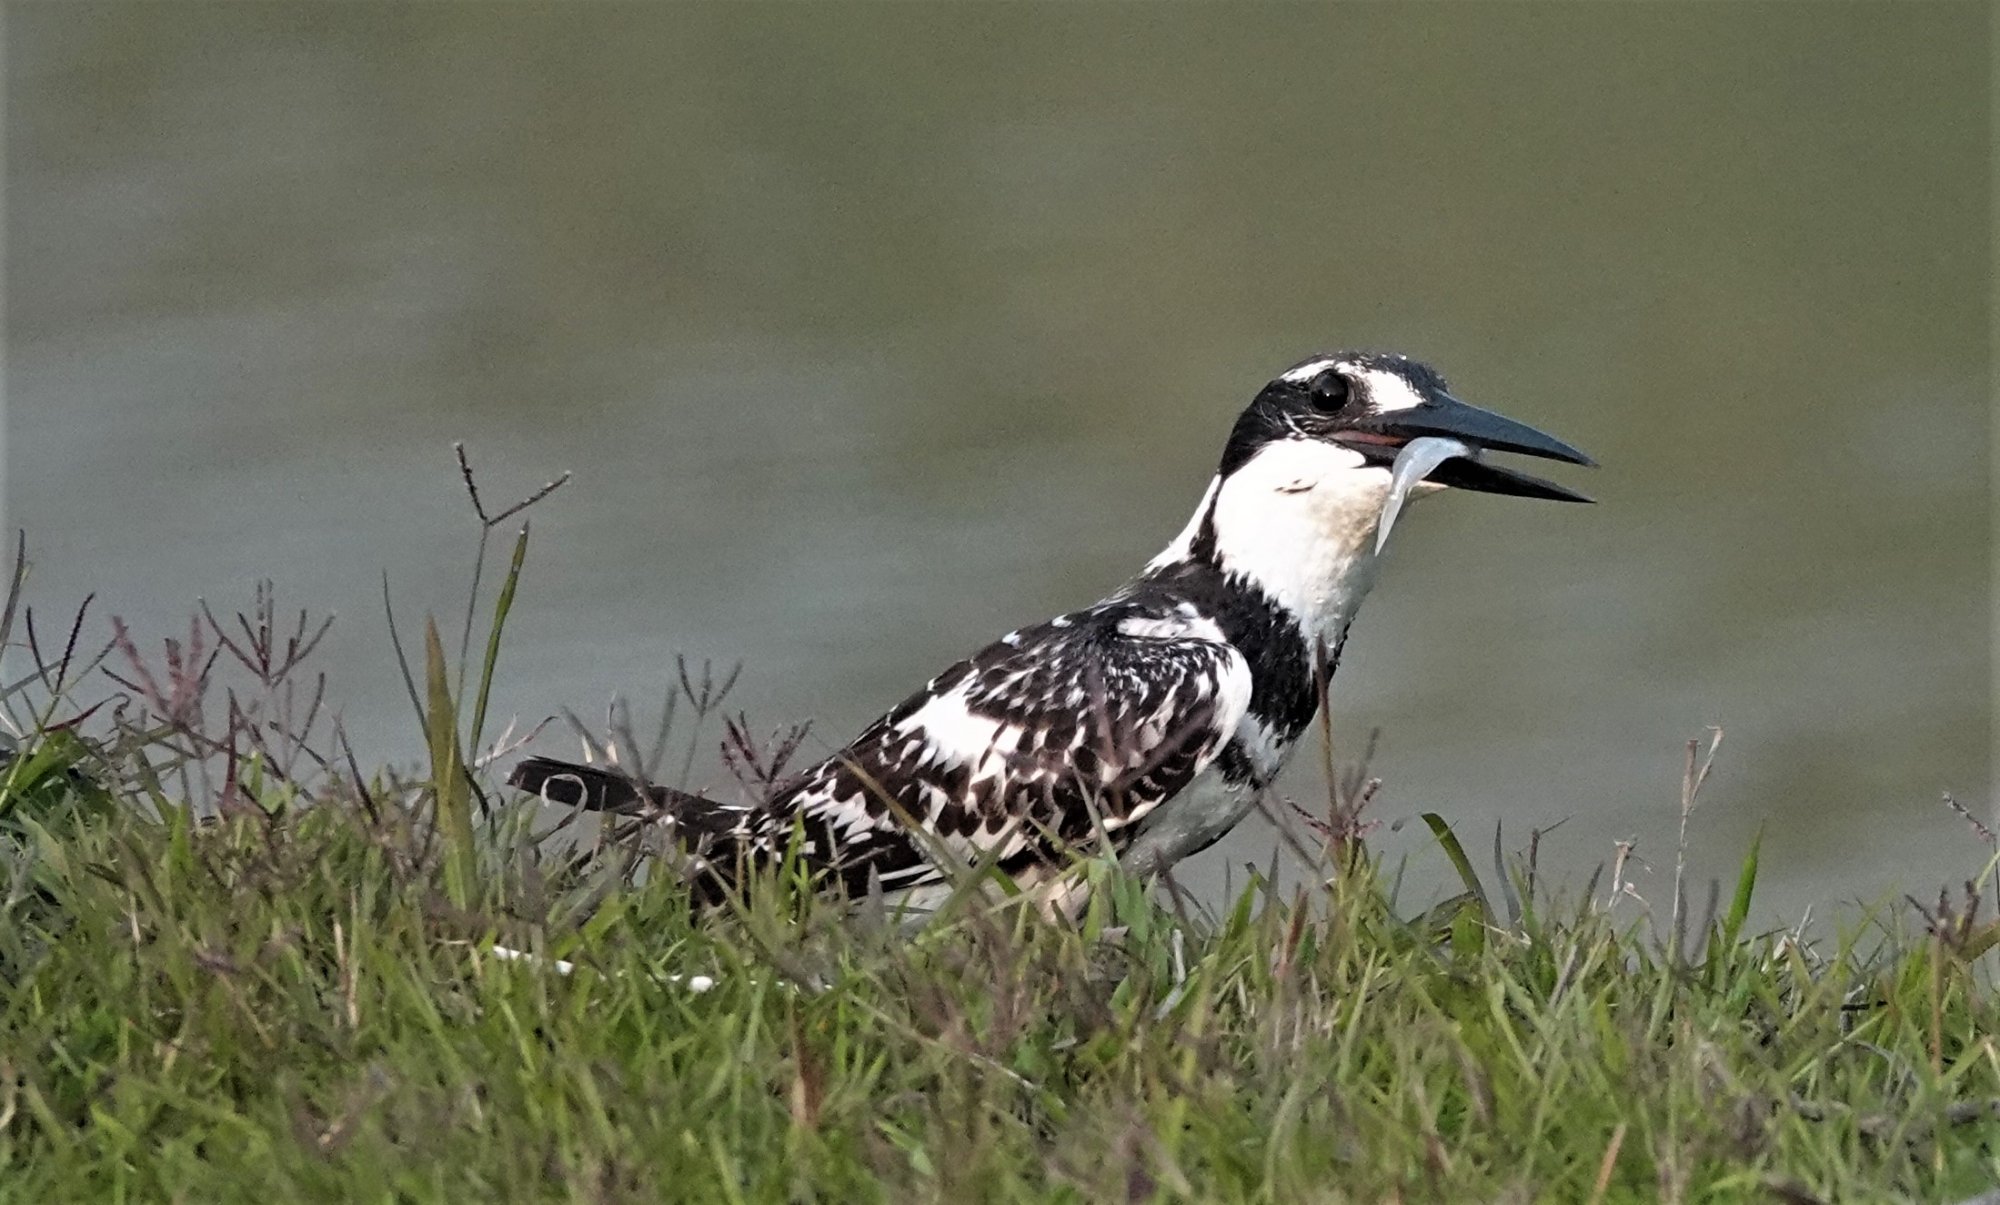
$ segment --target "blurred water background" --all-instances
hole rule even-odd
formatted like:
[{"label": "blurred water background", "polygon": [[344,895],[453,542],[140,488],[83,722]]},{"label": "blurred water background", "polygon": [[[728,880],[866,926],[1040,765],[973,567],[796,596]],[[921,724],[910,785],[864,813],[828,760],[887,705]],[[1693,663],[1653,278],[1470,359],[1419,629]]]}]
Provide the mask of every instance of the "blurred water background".
[{"label": "blurred water background", "polygon": [[[1728,734],[1692,843],[1695,877],[1728,876],[1761,825],[1770,916],[1925,893],[1979,870],[1984,852],[1938,801],[1943,790],[1990,810],[1989,29],[1984,5],[874,6],[11,4],[6,13],[6,516],[29,535],[37,609],[62,614],[89,592],[151,640],[181,631],[198,597],[234,608],[269,576],[284,602],[339,614],[322,663],[362,758],[416,760],[420,745],[387,644],[377,576],[386,569],[405,616],[459,611],[473,528],[448,447],[462,438],[496,498],[573,469],[576,479],[541,509],[493,705],[498,715],[598,714],[614,692],[651,708],[680,654],[746,663],[734,701],[761,727],[809,717],[835,742],[997,632],[1099,598],[1172,536],[1199,495],[1233,414],[1275,369],[1331,346],[1393,347],[1439,364],[1462,396],[1555,432],[1598,456],[1592,509],[1466,496],[1425,502],[1404,525],[1334,687],[1342,757],[1380,727],[1378,841],[1428,894],[1449,874],[1414,816],[1436,809],[1482,850],[1503,818],[1510,849],[1556,821],[1542,860],[1571,885],[1636,837],[1639,890],[1665,902],[1683,741],[1716,724]],[[1275,844],[1255,819],[1185,876],[1208,895]],[[1285,783],[1318,798],[1312,756]]]}]

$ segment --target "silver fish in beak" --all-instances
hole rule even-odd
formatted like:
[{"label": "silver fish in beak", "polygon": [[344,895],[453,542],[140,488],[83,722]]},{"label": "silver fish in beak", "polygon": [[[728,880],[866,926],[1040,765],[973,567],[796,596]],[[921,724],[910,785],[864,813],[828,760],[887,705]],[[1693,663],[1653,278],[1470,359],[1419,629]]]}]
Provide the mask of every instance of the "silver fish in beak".
[{"label": "silver fish in beak", "polygon": [[1455,457],[1475,457],[1475,449],[1464,441],[1440,436],[1420,436],[1406,443],[1399,451],[1394,461],[1391,480],[1378,525],[1376,551],[1378,556],[1385,546],[1391,530],[1411,490],[1441,464]]},{"label": "silver fish in beak", "polygon": [[[1428,480],[1435,486],[1563,501],[1588,502],[1592,499],[1569,488],[1484,459],[1487,451],[1509,452],[1589,466],[1595,462],[1576,448],[1532,427],[1457,400],[1438,384],[1428,390],[1420,403],[1362,415],[1349,422],[1347,432],[1335,437],[1379,463],[1391,463],[1391,483],[1378,524],[1377,553],[1382,549],[1402,507],[1417,485]],[[1392,462],[1388,459],[1387,445],[1396,448]]]}]

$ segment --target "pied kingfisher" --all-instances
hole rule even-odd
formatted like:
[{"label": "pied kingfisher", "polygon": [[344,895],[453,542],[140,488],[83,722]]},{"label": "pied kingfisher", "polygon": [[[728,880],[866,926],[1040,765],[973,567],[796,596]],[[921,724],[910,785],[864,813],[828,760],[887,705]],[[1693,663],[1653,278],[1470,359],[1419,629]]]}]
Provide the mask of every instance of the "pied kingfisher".
[{"label": "pied kingfisher", "polygon": [[1050,881],[1075,853],[1106,837],[1130,871],[1151,876],[1222,838],[1284,766],[1318,709],[1317,672],[1332,673],[1360,600],[1373,584],[1381,544],[1406,494],[1452,488],[1574,502],[1588,497],[1484,459],[1489,449],[1591,465],[1584,453],[1533,428],[1456,400],[1433,369],[1398,354],[1346,352],[1309,357],[1265,385],[1233,425],[1216,472],[1184,530],[1139,573],[1099,603],[1008,634],[944,671],[838,751],[744,807],[633,780],[615,769],[530,757],[515,767],[509,783],[554,803],[670,819],[699,851],[695,887],[706,898],[723,890],[747,862],[767,861],[790,847],[831,886],[858,894],[874,879],[885,892],[932,886],[948,878],[939,858],[995,864],[1024,884]]}]

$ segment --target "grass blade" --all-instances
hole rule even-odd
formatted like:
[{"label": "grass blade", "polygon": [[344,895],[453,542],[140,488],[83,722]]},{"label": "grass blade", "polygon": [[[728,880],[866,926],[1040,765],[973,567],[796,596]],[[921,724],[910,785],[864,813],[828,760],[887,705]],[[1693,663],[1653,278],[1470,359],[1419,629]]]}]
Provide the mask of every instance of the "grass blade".
[{"label": "grass blade", "polygon": [[513,602],[523,566],[529,537],[529,526],[524,522],[517,536],[506,577],[503,581],[497,598],[484,656],[469,733],[469,746],[476,757],[481,744],[488,703],[504,627]]},{"label": "grass blade", "polygon": [[1436,813],[1425,812],[1422,817],[1470,893],[1477,900],[1484,918],[1491,924],[1494,916],[1491,906],[1482,884],[1460,842],[1446,821]]},{"label": "grass blade", "polygon": [[436,813],[444,837],[446,893],[456,907],[467,907],[472,895],[474,848],[470,793],[458,747],[455,711],[451,697],[446,660],[434,617],[427,617],[425,639],[428,710],[425,717],[426,737],[430,755]]},{"label": "grass blade", "polygon": [[1748,916],[1758,872],[1762,833],[1761,826],[1745,858],[1728,912],[1723,923],[1721,938],[1722,949],[1727,951],[1736,945]]}]

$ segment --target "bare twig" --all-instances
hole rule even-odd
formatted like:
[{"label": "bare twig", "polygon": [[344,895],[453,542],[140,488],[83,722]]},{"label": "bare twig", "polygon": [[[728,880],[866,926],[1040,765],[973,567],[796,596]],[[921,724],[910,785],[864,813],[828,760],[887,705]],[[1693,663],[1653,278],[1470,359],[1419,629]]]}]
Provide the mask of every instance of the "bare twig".
[{"label": "bare twig", "polygon": [[1681,796],[1671,919],[1670,956],[1676,959],[1684,948],[1685,901],[1684,886],[1689,820],[1698,804],[1700,793],[1712,769],[1717,751],[1723,738],[1723,729],[1711,726],[1709,744],[1705,754],[1701,753],[1699,740],[1689,740],[1686,745]]},{"label": "bare twig", "polygon": [[424,707],[419,697],[408,658],[403,646],[394,614],[387,572],[385,569],[382,575],[382,591],[385,610],[392,646],[409,701],[421,725],[424,718]]},{"label": "bare twig", "polygon": [[0,610],[0,649],[4,649],[12,634],[13,625],[22,592],[27,566],[25,555],[25,530],[17,530],[15,557],[4,605],[4,610]]}]

